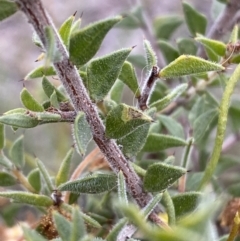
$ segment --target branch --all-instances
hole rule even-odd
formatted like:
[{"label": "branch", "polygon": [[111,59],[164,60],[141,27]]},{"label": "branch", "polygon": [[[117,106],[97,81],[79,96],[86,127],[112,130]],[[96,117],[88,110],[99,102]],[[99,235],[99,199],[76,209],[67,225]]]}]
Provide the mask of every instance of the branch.
[{"label": "branch", "polygon": [[[232,28],[235,23],[234,18],[237,13],[240,9],[240,1],[238,0],[230,0],[227,4],[223,12],[222,13],[215,22],[212,27],[209,31],[207,35],[208,38],[210,38],[218,40],[228,31],[232,29]],[[201,46],[198,51],[197,56],[204,57],[205,57],[205,53],[203,48]]]},{"label": "branch", "polygon": [[158,76],[159,72],[159,68],[157,66],[153,66],[152,69],[152,70],[146,82],[144,87],[143,88],[142,93],[138,100],[139,107],[142,111],[143,110],[147,109],[147,101],[149,97],[152,87],[155,82],[159,77]]},{"label": "branch", "polygon": [[[55,34],[55,40],[58,50],[61,54],[62,58],[60,61],[53,64],[58,76],[67,92],[73,104],[73,106],[76,112],[83,111],[90,126],[93,136],[93,138],[99,148],[106,158],[110,166],[115,173],[117,173],[121,170],[124,174],[129,191],[140,207],[143,208],[151,199],[151,194],[145,192],[143,189],[142,181],[134,171],[124,156],[114,140],[106,138],[105,133],[105,128],[97,112],[97,110],[90,99],[85,88],[77,70],[77,69],[69,59],[69,55],[59,36],[59,35],[49,16],[45,11],[40,0],[16,0],[16,2],[24,13],[38,35],[46,50],[46,40],[45,29],[47,26],[51,26]],[[165,223],[157,217],[157,213],[153,212],[150,217],[151,220],[161,222],[164,226]]]}]

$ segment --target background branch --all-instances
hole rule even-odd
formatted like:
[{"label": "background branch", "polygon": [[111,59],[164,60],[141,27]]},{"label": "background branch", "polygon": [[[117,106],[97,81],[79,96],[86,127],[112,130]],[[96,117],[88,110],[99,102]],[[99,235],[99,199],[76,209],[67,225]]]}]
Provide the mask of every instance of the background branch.
[{"label": "background branch", "polygon": [[[236,22],[236,21],[234,18],[237,13],[240,9],[240,1],[238,0],[230,0],[226,5],[225,9],[212,26],[207,35],[207,37],[213,39],[220,40],[221,38],[226,32],[231,30]],[[200,47],[198,51],[197,56],[203,57],[207,57],[205,55],[204,47]]]}]

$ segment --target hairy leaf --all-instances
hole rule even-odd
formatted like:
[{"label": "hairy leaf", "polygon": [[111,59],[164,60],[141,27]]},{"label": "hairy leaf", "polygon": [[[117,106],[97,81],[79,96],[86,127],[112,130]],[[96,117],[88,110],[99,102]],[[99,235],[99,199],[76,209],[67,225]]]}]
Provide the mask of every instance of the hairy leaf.
[{"label": "hairy leaf", "polygon": [[183,21],[182,20],[179,16],[165,16],[163,17],[159,17],[154,20],[154,29],[157,39],[169,39],[174,31],[181,25]]},{"label": "hairy leaf", "polygon": [[1,0],[0,3],[0,21],[1,21],[7,18],[12,15],[16,12],[17,12],[18,8],[16,3],[15,2],[11,2],[6,0]]},{"label": "hairy leaf", "polygon": [[205,16],[198,11],[194,9],[191,5],[185,2],[183,2],[183,10],[186,22],[189,30],[193,36],[196,36],[197,33],[203,34],[204,35],[206,30],[207,22],[207,20]]},{"label": "hairy leaf", "polygon": [[54,212],[53,215],[53,219],[55,224],[60,237],[61,237],[62,241],[69,241],[69,237],[71,237],[71,223],[67,219],[57,212]]},{"label": "hairy leaf", "polygon": [[99,48],[104,38],[108,32],[115,24],[119,22],[122,18],[121,16],[116,16],[115,18],[103,20],[92,24],[73,33],[70,39],[70,45],[69,50],[70,54],[70,58],[73,63],[77,65],[83,65],[85,64],[95,55]]},{"label": "hairy leaf", "polygon": [[49,76],[56,75],[56,73],[53,67],[51,66],[40,66],[33,70],[24,77],[24,80],[28,80],[32,79],[39,78],[46,76]]},{"label": "hairy leaf", "polygon": [[187,89],[188,85],[186,84],[181,84],[174,89],[167,95],[161,99],[151,103],[149,106],[150,108],[155,107],[157,108],[157,111],[161,111],[162,110],[166,107],[173,101],[176,99]]},{"label": "hairy leaf", "polygon": [[40,192],[41,188],[41,180],[40,173],[38,168],[34,168],[36,169],[31,170],[30,174],[29,172],[27,179],[28,177],[28,181],[32,187],[37,191],[35,192]]},{"label": "hairy leaf", "polygon": [[183,38],[179,38],[181,39],[177,39],[177,44],[179,53],[182,55],[182,54],[189,55],[196,55],[197,49],[197,47],[194,41],[195,40]]},{"label": "hairy leaf", "polygon": [[38,103],[36,99],[30,94],[26,88],[23,88],[23,89],[20,94],[21,96],[21,100],[24,106],[28,109],[32,111],[41,112],[45,111],[44,110],[44,109],[40,103]]},{"label": "hairy leaf", "polygon": [[109,112],[106,118],[106,134],[108,137],[117,139],[121,138],[126,135],[128,135],[132,132],[139,127],[143,125],[151,122],[152,120],[151,118],[139,110],[124,104],[120,104]]},{"label": "hairy leaf", "polygon": [[185,174],[187,170],[181,167],[170,165],[163,163],[154,163],[148,167],[146,174],[144,177],[144,187],[147,191],[156,192],[161,192],[168,188],[169,187],[177,180],[183,175]]},{"label": "hairy leaf", "polygon": [[216,54],[220,56],[224,56],[226,51],[226,44],[223,43],[223,42],[207,38],[203,36],[200,35],[196,37],[195,40],[201,43],[207,48],[211,49]]},{"label": "hairy leaf", "polygon": [[70,38],[72,27],[75,17],[73,14],[72,17],[71,15],[68,19],[67,18],[61,26],[59,30],[59,34],[64,44],[67,48],[68,50],[70,39]]},{"label": "hairy leaf", "polygon": [[184,133],[182,125],[177,122],[176,120],[169,116],[161,115],[160,114],[159,119],[162,125],[168,130],[168,132],[172,135],[180,138],[184,138]]},{"label": "hairy leaf", "polygon": [[91,98],[96,101],[100,101],[105,97],[112,87],[114,83],[118,77],[121,71],[122,66],[127,57],[131,51],[133,49],[129,48],[127,49],[123,49],[110,54],[100,58],[98,58],[92,61],[89,65],[87,69],[87,74],[88,82],[87,86],[90,93]]},{"label": "hairy leaf", "polygon": [[70,239],[67,240],[74,241],[78,241],[86,235],[85,225],[83,221],[82,215],[79,210],[77,207],[73,209],[72,216],[72,227]]},{"label": "hairy leaf", "polygon": [[214,119],[218,114],[218,113],[217,109],[211,109],[198,116],[198,118],[194,121],[193,126],[193,135],[196,143],[197,142],[204,136],[204,135],[208,129],[208,128]]},{"label": "hairy leaf", "polygon": [[47,207],[51,206],[53,204],[52,200],[48,197],[43,195],[34,194],[26,192],[16,191],[9,191],[5,192],[0,192],[0,196],[3,197],[12,199],[17,202],[28,204],[36,206],[40,206]]},{"label": "hairy leaf", "polygon": [[71,148],[66,155],[63,161],[62,162],[60,167],[56,176],[56,186],[58,186],[63,183],[67,181],[68,179],[68,178],[70,171],[71,160],[73,155],[74,149],[75,148]]},{"label": "hairy leaf", "polygon": [[157,66],[157,58],[155,53],[149,41],[148,40],[144,40],[144,46],[146,58],[147,70],[150,71],[151,71],[153,66]]},{"label": "hairy leaf", "polygon": [[[7,124],[5,125],[10,125],[14,127],[25,128],[32,128],[38,125],[39,124],[39,120],[30,116],[26,113],[23,114],[17,113],[15,114],[5,114],[1,116],[0,117],[0,123]],[[26,110],[24,111],[26,112]]]},{"label": "hairy leaf", "polygon": [[202,73],[209,71],[220,71],[226,69],[222,65],[214,63],[198,57],[189,55],[181,55],[181,56],[161,70],[159,73],[159,77],[162,78],[170,78],[188,75],[190,75]]},{"label": "hairy leaf", "polygon": [[138,98],[140,95],[140,90],[137,79],[135,70],[133,66],[130,62],[126,61],[125,61],[122,67],[120,74],[118,78],[128,86],[132,91],[135,97]]},{"label": "hairy leaf", "polygon": [[117,140],[117,142],[121,147],[122,145],[122,151],[126,156],[131,158],[132,157],[136,156],[136,155],[143,147],[146,141],[148,133],[150,126],[150,122],[139,127],[135,130],[129,134],[120,139]]},{"label": "hairy leaf", "polygon": [[159,40],[158,43],[158,45],[166,61],[166,63],[169,63],[173,61],[180,56],[179,55],[178,51],[172,46],[173,45],[164,40]]},{"label": "hairy leaf", "polygon": [[199,192],[185,192],[187,193],[179,194],[177,195],[172,197],[172,200],[175,208],[175,212],[176,218],[180,218],[182,216],[192,212],[197,206],[202,193]]},{"label": "hairy leaf", "polygon": [[16,181],[15,177],[10,174],[6,172],[0,172],[0,186],[4,187],[5,186],[11,186],[17,184],[17,179]]},{"label": "hairy leaf", "polygon": [[92,138],[92,133],[89,125],[83,112],[79,112],[74,122],[73,133],[76,145],[76,148],[78,152],[80,155],[84,155],[86,151],[88,145]]},{"label": "hairy leaf", "polygon": [[23,167],[25,163],[24,154],[23,139],[23,135],[20,136],[20,137],[15,140],[10,150],[10,156],[11,160],[18,168],[22,168]]},{"label": "hairy leaf", "polygon": [[51,192],[55,189],[52,183],[51,178],[45,166],[41,160],[37,159],[37,165],[41,174],[42,177],[44,181],[45,182],[49,193],[53,193]]},{"label": "hairy leaf", "polygon": [[96,193],[100,193],[111,190],[117,185],[117,179],[115,175],[109,174],[94,174],[89,176],[88,176],[78,180],[72,181],[70,181],[59,186],[59,190],[62,191],[69,191],[75,193],[89,193],[93,194]]},{"label": "hairy leaf", "polygon": [[169,148],[182,146],[186,146],[187,144],[188,143],[184,140],[180,138],[168,135],[159,134],[155,133],[151,133],[148,137],[146,142],[143,148],[142,147],[142,151],[147,152],[158,152]]}]

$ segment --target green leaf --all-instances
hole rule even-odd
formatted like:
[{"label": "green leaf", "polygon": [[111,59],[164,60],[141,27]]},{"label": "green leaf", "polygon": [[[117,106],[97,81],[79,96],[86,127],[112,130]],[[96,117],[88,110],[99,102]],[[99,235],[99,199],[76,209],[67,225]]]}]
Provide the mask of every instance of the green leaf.
[{"label": "green leaf", "polygon": [[85,225],[84,224],[83,219],[78,207],[76,207],[73,209],[72,216],[72,226],[70,239],[67,240],[74,241],[78,241],[86,235]]},{"label": "green leaf", "polygon": [[181,39],[177,39],[177,44],[179,53],[182,55],[182,54],[189,55],[196,55],[197,49],[197,47],[194,41],[195,40],[183,38],[179,38]]},{"label": "green leaf", "polygon": [[215,118],[218,114],[218,110],[216,109],[210,109],[202,114],[194,121],[193,126],[193,135],[195,142],[199,142],[204,135],[208,129],[210,125]]},{"label": "green leaf", "polygon": [[144,177],[144,189],[151,192],[161,192],[168,188],[169,187],[183,175],[185,174],[187,170],[181,167],[170,165],[163,163],[154,163],[148,167],[146,174]]},{"label": "green leaf", "polygon": [[148,136],[146,143],[142,149],[142,151],[147,152],[158,152],[169,148],[182,146],[186,146],[187,144],[188,143],[184,140],[173,136],[160,134],[152,133]]},{"label": "green leaf", "polygon": [[71,30],[71,35],[75,33],[80,29],[82,21],[81,17],[75,21],[72,25]]},{"label": "green leaf", "polygon": [[141,97],[140,96],[140,90],[137,79],[135,70],[133,66],[130,62],[126,61],[125,61],[123,65],[119,76],[117,77],[130,88],[134,94],[135,98]]},{"label": "green leaf", "polygon": [[57,96],[57,100],[60,102],[63,102],[67,100],[67,99],[64,94],[57,89],[45,76],[43,76],[42,83],[42,87],[46,95],[50,98],[54,92],[55,91]]},{"label": "green leaf", "polygon": [[203,34],[204,35],[206,30],[207,22],[207,20],[205,16],[198,11],[194,9],[191,5],[185,2],[183,2],[183,10],[186,22],[189,30],[193,36],[196,36],[197,33]]},{"label": "green leaf", "polygon": [[188,85],[186,84],[181,84],[174,89],[167,95],[161,99],[154,102],[149,105],[150,108],[155,107],[157,108],[157,111],[161,111],[162,110],[166,107],[173,101],[176,99],[187,89]]},{"label": "green leaf", "polygon": [[[14,127],[25,128],[32,128],[38,125],[39,124],[39,120],[36,120],[38,119],[32,117],[26,113],[23,114],[5,114],[1,116],[0,117],[0,123],[7,124],[5,125],[10,125]],[[26,112],[26,110],[24,111]]]},{"label": "green leaf", "polygon": [[117,79],[112,87],[110,91],[110,96],[111,100],[112,100],[116,103],[120,103],[121,101],[122,96],[124,87],[124,83],[121,80]]},{"label": "green leaf", "polygon": [[70,46],[69,50],[70,54],[70,58],[73,63],[77,65],[83,65],[85,64],[95,55],[99,48],[104,38],[108,32],[115,24],[119,22],[122,18],[121,16],[116,16],[115,18],[103,20],[92,24],[73,33],[70,39]]},{"label": "green leaf", "polygon": [[60,61],[61,59],[61,54],[58,49],[55,42],[54,33],[53,29],[49,26],[45,27],[46,47],[46,53],[45,66],[50,66],[51,63],[55,63]]},{"label": "green leaf", "polygon": [[52,183],[51,178],[46,168],[42,162],[41,160],[37,159],[37,165],[41,174],[42,177],[44,181],[45,182],[49,193],[52,193],[53,190],[55,190],[55,188],[53,184]]},{"label": "green leaf", "polygon": [[238,33],[239,29],[237,23],[234,27],[230,36],[229,43],[235,44],[236,42],[237,44],[238,38]]},{"label": "green leaf", "polygon": [[138,6],[134,8],[129,12],[123,13],[124,17],[125,16],[121,22],[119,23],[118,23],[116,27],[118,27],[126,29],[134,29],[145,26],[145,25],[142,14],[142,6]]},{"label": "green leaf", "polygon": [[115,175],[109,174],[93,174],[78,180],[72,181],[70,181],[59,186],[59,190],[62,191],[69,191],[75,193],[88,193],[92,194],[96,193],[100,193],[111,190],[117,185],[117,179]]},{"label": "green leaf", "polygon": [[150,123],[148,123],[139,127],[135,130],[129,134],[120,139],[117,140],[118,145],[122,146],[122,151],[124,154],[125,155],[130,158],[136,156],[137,153],[141,150],[145,143],[147,138],[148,132],[150,127]]},{"label": "green leaf", "polygon": [[67,18],[61,26],[59,30],[59,34],[64,44],[67,48],[68,50],[69,45],[71,32],[73,23],[75,18],[75,15],[70,16],[68,19]]},{"label": "green leaf", "polygon": [[57,94],[55,90],[54,90],[51,96],[50,95],[50,100],[51,106],[52,106],[57,109],[61,108],[60,107],[58,100]]},{"label": "green leaf", "polygon": [[28,177],[28,181],[32,187],[36,190],[37,193],[39,193],[41,189],[41,180],[40,173],[38,168],[34,168],[36,169],[31,170],[30,174],[29,172],[27,179]]},{"label": "green leaf", "polygon": [[127,192],[126,187],[125,178],[122,172],[123,171],[119,171],[118,176],[118,197],[120,202],[128,204]]},{"label": "green leaf", "polygon": [[91,61],[87,69],[88,85],[88,89],[90,93],[91,98],[97,102],[102,100],[107,94],[112,87],[114,83],[118,77],[121,71],[122,66],[124,62],[129,54],[131,52],[132,48],[126,48],[128,49],[123,49],[112,53],[103,57],[95,59],[96,60]]},{"label": "green leaf", "polygon": [[0,165],[1,165],[7,168],[7,169],[11,169],[12,168],[12,164],[10,160],[5,156],[2,150],[0,152]]},{"label": "green leaf", "polygon": [[202,73],[209,71],[221,71],[226,69],[222,65],[211,62],[206,60],[199,57],[188,55],[182,55],[179,57],[164,68],[159,72],[159,77],[162,78],[170,78],[188,75],[190,75]]},{"label": "green leaf", "polygon": [[186,193],[175,195],[177,196],[172,197],[172,199],[175,209],[175,214],[177,219],[178,219],[184,215],[189,214],[194,210],[195,210],[199,202],[199,200],[202,194],[199,192],[186,192]]},{"label": "green leaf", "polygon": [[32,111],[41,112],[45,111],[44,110],[44,109],[41,104],[37,102],[34,98],[28,91],[26,88],[23,88],[23,89],[20,94],[21,96],[21,100],[24,106],[28,109]]},{"label": "green leaf", "polygon": [[226,44],[223,43],[223,42],[211,39],[205,37],[200,35],[199,37],[199,35],[194,39],[197,41],[201,43],[207,48],[211,49],[216,54],[220,56],[224,56],[226,51]]},{"label": "green leaf", "polygon": [[16,3],[15,2],[11,2],[6,0],[1,0],[0,3],[0,21],[1,21],[7,18],[12,15],[16,12],[17,12],[18,8]]},{"label": "green leaf", "polygon": [[184,138],[184,133],[182,125],[180,124],[175,120],[171,117],[170,116],[160,115],[159,118],[160,121],[163,125],[168,131],[171,135],[181,138]]},{"label": "green leaf", "polygon": [[180,56],[179,55],[178,51],[172,46],[173,45],[164,40],[160,40],[157,42],[160,49],[166,61],[166,63],[170,63],[171,62]]},{"label": "green leaf", "polygon": [[20,137],[15,140],[10,150],[10,156],[11,160],[18,168],[22,168],[23,167],[25,163],[24,154],[23,139],[23,135],[20,136]]},{"label": "green leaf", "polygon": [[54,212],[53,215],[53,219],[55,224],[60,237],[61,237],[62,241],[69,241],[69,237],[71,237],[71,225],[70,221],[69,221],[60,214],[58,212]]},{"label": "green leaf", "polygon": [[144,40],[143,45],[144,43],[144,47],[146,58],[147,70],[148,72],[151,71],[153,66],[157,66],[157,58],[155,53],[149,41],[148,40]]},{"label": "green leaf", "polygon": [[5,130],[4,125],[0,123],[0,149],[3,149],[5,145]]},{"label": "green leaf", "polygon": [[53,113],[47,112],[40,112],[36,113],[32,113],[32,115],[33,115],[40,121],[46,122],[48,123],[55,122],[59,122],[61,120],[61,116],[62,115]]},{"label": "green leaf", "polygon": [[46,76],[49,76],[56,75],[56,73],[53,67],[51,66],[40,66],[33,70],[24,77],[24,80],[28,80],[32,79],[39,78]]},{"label": "green leaf", "polygon": [[90,226],[94,227],[95,228],[99,228],[103,227],[98,223],[100,222],[98,222],[94,219],[88,215],[82,212],[81,213],[82,217],[84,221],[85,222]]},{"label": "green leaf", "polygon": [[3,197],[12,199],[17,202],[28,204],[35,206],[49,207],[50,206],[54,203],[52,201],[49,197],[42,195],[34,194],[26,192],[16,191],[8,191],[6,192],[0,192],[0,196]]},{"label": "green leaf", "polygon": [[155,195],[142,210],[145,216],[146,217],[150,216],[148,215],[151,214],[154,209],[158,204],[161,200],[163,195],[164,194],[160,193],[156,195]]},{"label": "green leaf", "polygon": [[154,103],[152,102],[156,102],[158,100],[163,98],[169,90],[169,87],[164,83],[165,81],[163,83],[163,80],[158,80],[153,87],[153,89],[148,100],[148,105]]},{"label": "green leaf", "polygon": [[71,148],[67,153],[64,159],[61,163],[61,165],[56,176],[55,183],[56,181],[56,186],[58,186],[63,183],[67,181],[69,176],[71,163],[72,158],[74,150],[74,148]]},{"label": "green leaf", "polygon": [[116,223],[112,229],[108,234],[106,238],[107,241],[116,241],[119,234],[125,225],[127,224],[128,220],[125,218],[120,219],[117,223]]},{"label": "green leaf", "polygon": [[157,39],[169,39],[174,31],[181,25],[183,21],[182,20],[179,16],[165,16],[163,17],[159,17],[154,20],[154,25],[153,25],[155,33]]},{"label": "green leaf", "polygon": [[139,110],[135,108],[128,106],[124,104],[120,104],[109,112],[106,118],[106,136],[110,138],[118,139],[123,137],[124,136],[129,134],[139,127],[145,124],[152,122],[152,119]]},{"label": "green leaf", "polygon": [[5,186],[11,186],[17,184],[17,179],[16,181],[15,177],[10,174],[6,172],[0,172],[0,186],[4,187]]},{"label": "green leaf", "polygon": [[41,236],[38,232],[33,229],[29,228],[23,226],[22,228],[24,233],[24,237],[26,240],[27,241],[47,241],[46,239]]},{"label": "green leaf", "polygon": [[92,133],[89,125],[83,112],[79,112],[74,122],[73,132],[77,150],[80,155],[85,155],[86,150],[88,145],[92,138]]}]

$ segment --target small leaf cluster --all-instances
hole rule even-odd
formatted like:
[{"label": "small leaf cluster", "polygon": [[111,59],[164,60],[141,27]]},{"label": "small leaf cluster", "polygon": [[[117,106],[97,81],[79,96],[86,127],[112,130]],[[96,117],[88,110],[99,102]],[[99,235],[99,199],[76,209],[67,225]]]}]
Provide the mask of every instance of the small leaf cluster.
[{"label": "small leaf cluster", "polygon": [[[40,65],[25,75],[24,82],[41,81],[41,90],[46,98],[42,103],[24,86],[20,94],[22,106],[8,111],[0,116],[0,186],[5,190],[0,192],[0,196],[13,200],[14,204],[4,213],[0,212],[5,222],[13,223],[12,213],[14,208],[20,210],[19,203],[33,206],[41,216],[35,229],[23,227],[25,240],[60,240],[64,241],[103,240],[109,241],[134,239],[175,241],[200,240],[223,240],[215,232],[215,216],[222,204],[207,198],[208,193],[207,184],[217,198],[221,193],[223,183],[217,179],[230,168],[240,164],[237,156],[229,156],[221,153],[225,132],[239,136],[240,116],[239,97],[230,102],[230,98],[240,76],[240,65],[231,73],[226,71],[228,67],[239,63],[240,59],[238,35],[238,26],[234,27],[228,41],[224,42],[206,37],[208,19],[187,2],[182,2],[183,17],[177,16],[156,17],[153,22],[152,26],[157,44],[156,49],[147,39],[143,40],[143,56],[134,56],[132,47],[120,49],[102,56],[95,57],[109,31],[115,26],[124,29],[146,29],[143,8],[139,6],[129,11],[125,18],[118,16],[95,22],[85,27],[81,27],[81,19],[76,20],[75,14],[66,19],[57,32],[69,54],[69,61],[75,65],[87,92],[103,123],[106,139],[115,141],[135,172],[141,180],[144,192],[148,192],[150,197],[145,206],[140,208],[129,193],[128,178],[121,171],[114,173],[97,147],[93,150],[89,150],[94,141],[93,130],[84,112],[75,110],[66,89],[59,83],[53,80],[58,74],[53,66],[62,60],[62,56],[55,42],[55,31],[50,26],[45,29],[47,44],[46,50],[37,34],[33,33],[33,42],[42,53],[37,59]],[[27,129],[54,123],[61,125],[62,121],[72,126],[73,145],[53,173],[44,162],[24,150],[24,135],[20,136],[11,144],[4,130],[10,127],[15,133],[20,129]],[[13,2],[0,0],[0,21],[17,12],[19,7]],[[225,193],[229,196],[239,196],[239,175],[234,175]],[[177,38],[173,45],[172,34],[183,25],[187,28],[192,38]],[[122,96],[125,86],[137,105],[128,105]],[[139,82],[138,69],[142,67],[141,59],[146,67],[144,85]],[[154,210],[162,222],[152,225],[148,219]],[[83,160],[75,165],[72,160],[75,151]],[[159,62],[157,57],[160,50],[164,59],[164,68]],[[199,48],[204,48],[205,58],[196,55]]]}]

